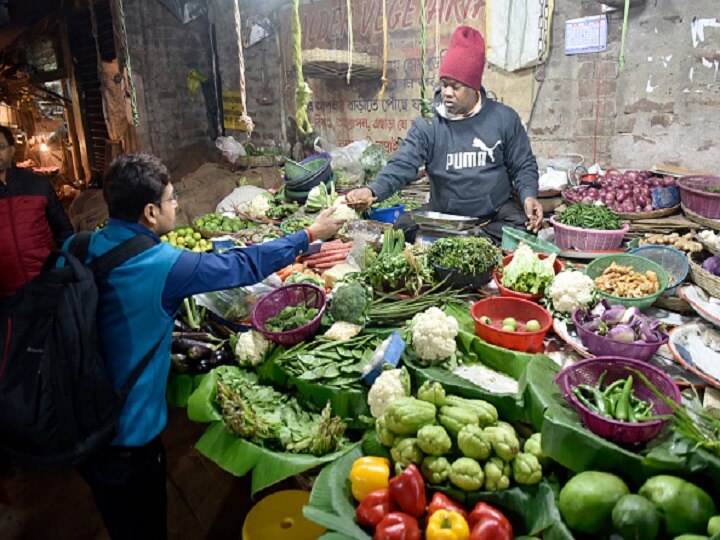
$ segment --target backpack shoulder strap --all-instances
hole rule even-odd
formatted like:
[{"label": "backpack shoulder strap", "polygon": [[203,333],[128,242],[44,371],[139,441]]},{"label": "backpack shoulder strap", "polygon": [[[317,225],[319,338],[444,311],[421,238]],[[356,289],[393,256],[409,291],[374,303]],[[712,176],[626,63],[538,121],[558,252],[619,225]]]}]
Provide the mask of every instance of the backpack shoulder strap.
[{"label": "backpack shoulder strap", "polygon": [[108,273],[113,269],[121,265],[131,258],[149,249],[157,244],[152,238],[144,234],[138,234],[120,244],[94,260],[89,264],[96,274],[104,274]]},{"label": "backpack shoulder strap", "polygon": [[162,336],[158,341],[133,370],[128,379],[121,387],[118,392],[121,402],[124,403],[128,395],[140,376],[141,374],[148,365],[154,356],[163,340]]},{"label": "backpack shoulder strap", "polygon": [[88,231],[81,231],[74,235],[68,247],[68,251],[84,263],[87,257],[89,245],[92,233]]}]

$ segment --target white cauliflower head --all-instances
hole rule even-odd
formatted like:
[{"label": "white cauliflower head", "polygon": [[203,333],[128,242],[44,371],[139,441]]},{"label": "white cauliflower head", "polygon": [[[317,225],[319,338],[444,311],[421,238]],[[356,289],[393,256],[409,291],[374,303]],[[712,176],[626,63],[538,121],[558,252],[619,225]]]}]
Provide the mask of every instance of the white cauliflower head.
[{"label": "white cauliflower head", "polygon": [[253,329],[239,334],[234,352],[240,366],[254,366],[261,363],[269,347],[270,343],[263,334],[256,330]]},{"label": "white cauliflower head", "polygon": [[563,313],[569,313],[578,307],[586,307],[592,302],[595,288],[592,278],[580,271],[573,270],[558,273],[552,282],[549,289],[549,295],[552,301],[553,307],[556,311]]},{"label": "white cauliflower head", "polygon": [[416,314],[411,321],[412,335],[412,345],[418,357],[423,360],[430,361],[444,360],[451,356],[456,350],[456,338],[459,328],[457,320],[453,317],[445,314],[442,310],[436,307],[431,307],[421,313]]},{"label": "white cauliflower head", "polygon": [[362,329],[361,326],[343,321],[335,321],[332,325],[324,334],[325,338],[333,340],[342,341],[348,340],[359,334]]},{"label": "white cauliflower head", "polygon": [[266,217],[268,211],[271,207],[271,204],[269,195],[264,193],[260,193],[249,202],[242,206],[242,211],[253,217],[260,218]]},{"label": "white cauliflower head", "polygon": [[371,414],[374,418],[378,418],[383,415],[390,404],[397,399],[409,395],[409,384],[407,372],[403,369],[390,369],[382,372],[375,380],[368,393],[368,404],[370,408]]},{"label": "white cauliflower head", "polygon": [[357,213],[350,207],[343,203],[337,203],[332,206],[335,208],[335,212],[332,214],[332,218],[348,221],[353,219],[357,219],[358,217]]}]

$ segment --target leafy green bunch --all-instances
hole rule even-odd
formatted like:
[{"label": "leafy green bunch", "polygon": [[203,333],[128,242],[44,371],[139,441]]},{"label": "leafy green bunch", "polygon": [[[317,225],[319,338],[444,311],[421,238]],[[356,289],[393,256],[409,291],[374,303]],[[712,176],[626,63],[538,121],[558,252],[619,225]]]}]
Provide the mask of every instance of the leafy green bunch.
[{"label": "leafy green bunch", "polygon": [[494,267],[499,263],[502,257],[502,252],[488,240],[484,238],[468,237],[457,237],[455,238],[443,238],[432,243],[428,253],[429,262],[444,268],[455,270],[464,275],[475,276],[481,274]]}]

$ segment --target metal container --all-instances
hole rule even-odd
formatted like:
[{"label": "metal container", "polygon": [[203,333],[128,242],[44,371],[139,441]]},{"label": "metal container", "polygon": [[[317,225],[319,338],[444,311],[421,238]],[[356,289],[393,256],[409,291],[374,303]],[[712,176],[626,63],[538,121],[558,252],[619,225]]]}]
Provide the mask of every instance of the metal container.
[{"label": "metal container", "polygon": [[471,228],[478,224],[480,220],[479,218],[440,213],[433,211],[416,211],[411,213],[414,221],[418,224],[430,226],[437,229],[458,230],[466,230]]}]

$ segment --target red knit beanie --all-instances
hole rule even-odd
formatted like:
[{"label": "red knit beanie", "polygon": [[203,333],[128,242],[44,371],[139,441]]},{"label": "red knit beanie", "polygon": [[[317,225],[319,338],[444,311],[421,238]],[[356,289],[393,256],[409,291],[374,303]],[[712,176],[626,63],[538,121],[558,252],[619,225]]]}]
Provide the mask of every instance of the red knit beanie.
[{"label": "red knit beanie", "polygon": [[459,26],[452,35],[449,47],[441,61],[439,73],[439,78],[450,78],[476,90],[480,90],[485,63],[485,43],[481,34],[476,30],[467,26]]}]

